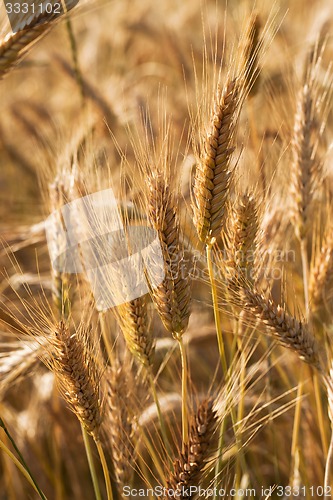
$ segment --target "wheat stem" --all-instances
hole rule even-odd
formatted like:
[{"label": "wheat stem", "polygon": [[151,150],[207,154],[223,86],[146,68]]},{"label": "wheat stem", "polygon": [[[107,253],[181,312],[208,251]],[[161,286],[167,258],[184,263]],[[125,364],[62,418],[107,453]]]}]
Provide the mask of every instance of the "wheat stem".
[{"label": "wheat stem", "polygon": [[[244,417],[245,411],[245,396],[246,388],[245,390],[246,370],[246,356],[243,350],[242,340],[239,337],[239,342],[240,360],[241,364],[240,369],[240,381],[239,379],[240,387],[240,398],[238,406],[237,417],[237,423],[242,421]],[[235,474],[235,487],[236,491],[240,491],[241,487],[240,483],[241,479],[242,462],[244,458],[242,447],[242,440],[241,433],[238,434],[240,435],[236,435],[236,441],[238,450],[236,459]]]},{"label": "wheat stem", "polygon": [[66,27],[69,39],[71,50],[73,62],[73,67],[77,83],[80,93],[82,104],[83,107],[85,103],[85,97],[83,80],[82,75],[79,64],[78,58],[78,54],[77,45],[72,25],[71,21],[69,17],[67,17],[66,22]]},{"label": "wheat stem", "polygon": [[219,500],[220,496],[218,492],[219,488],[218,487],[220,482],[220,478],[222,470],[223,462],[223,456],[224,436],[226,428],[226,418],[224,418],[221,423],[219,430],[218,449],[218,455],[214,471],[214,483],[215,481],[214,487],[215,485],[214,492],[215,490],[214,498],[215,500]]},{"label": "wheat stem", "polygon": [[[54,422],[52,429],[53,436],[52,443],[52,455],[54,467],[56,481],[55,488],[55,500],[62,500],[64,495],[63,488],[62,465],[62,458],[60,454],[60,430],[58,422]],[[52,394],[51,398],[52,410],[55,415],[60,411],[60,402],[57,385],[53,382]]]},{"label": "wheat stem", "polygon": [[106,460],[104,452],[100,441],[99,440],[95,440],[95,442],[99,455],[104,475],[105,482],[107,494],[107,499],[110,500],[114,500],[113,494],[110,477]]},{"label": "wheat stem", "polygon": [[47,500],[45,496],[38,487],[35,483],[31,476],[31,475],[25,467],[6,446],[0,438],[0,449],[2,449],[8,456],[24,476],[36,492],[41,499],[46,500]]},{"label": "wheat stem", "polygon": [[327,456],[325,469],[324,484],[324,491],[328,492],[332,490],[333,484],[331,484],[331,477],[333,469],[333,433],[332,431],[329,448]]},{"label": "wheat stem", "polygon": [[41,498],[46,499],[45,495],[44,495],[40,489],[29,468],[25,460],[17,446],[14,440],[6,426],[2,418],[0,416],[0,427],[2,427],[6,435],[10,441],[15,450],[19,457],[21,463],[24,468],[30,477],[35,489]]},{"label": "wheat stem", "polygon": [[163,417],[155,384],[153,374],[151,370],[151,367],[149,367],[148,372],[148,376],[151,388],[152,393],[156,408],[161,429],[162,436],[165,448],[166,448],[168,459],[171,460],[171,458],[170,458],[172,454],[171,448],[167,434],[164,417]]},{"label": "wheat stem", "polygon": [[182,431],[183,449],[183,453],[188,443],[189,434],[188,423],[187,400],[187,380],[188,372],[187,359],[185,347],[181,336],[177,338],[180,351],[182,367]]},{"label": "wheat stem", "polygon": [[[303,390],[305,374],[305,368],[306,367],[302,366],[298,388],[297,395],[297,400],[295,410],[294,422],[292,439],[291,454],[292,463],[291,472],[291,482],[294,478],[295,466],[295,461],[297,450],[300,452],[298,443],[299,439],[301,421],[302,403]],[[302,266],[303,282],[304,298],[306,314],[307,320],[309,317],[309,289],[308,285],[309,281],[308,276],[308,260],[306,244],[306,239],[302,238],[300,241],[301,256]],[[290,484],[292,485],[292,481]]]},{"label": "wheat stem", "polygon": [[107,326],[106,317],[106,313],[104,312],[100,312],[99,315],[99,319],[101,330],[103,340],[108,358],[108,359],[111,365],[112,363],[113,358],[114,360],[113,348],[109,338],[109,334]]},{"label": "wheat stem", "polygon": [[218,296],[213,267],[212,258],[212,247],[215,241],[215,238],[211,243],[206,245],[206,252],[207,264],[210,282],[214,314],[215,323],[219,350],[221,363],[224,374],[228,373],[227,372],[227,365],[224,346],[222,331],[219,308],[218,305]]},{"label": "wheat stem", "polygon": [[[215,241],[215,238],[212,244],[206,244],[206,252],[207,264],[210,282],[211,286],[211,290],[215,322],[220,358],[223,371],[224,374],[227,375],[227,364],[225,354],[224,344],[223,340],[220,316],[218,305],[218,297],[217,290],[214,273],[211,253],[212,249],[212,245]],[[222,469],[222,454],[223,448],[225,427],[225,423],[226,419],[223,419],[219,430],[218,453],[219,453],[217,461],[215,468],[215,486],[218,486],[219,479]],[[215,496],[216,500],[219,496]],[[215,491],[219,490],[217,487]]]},{"label": "wheat stem", "polygon": [[99,486],[98,481],[96,470],[94,463],[92,452],[87,431],[85,429],[81,423],[81,428],[84,444],[90,472],[94,490],[96,500],[102,500],[102,498]]},{"label": "wheat stem", "polygon": [[300,428],[302,408],[301,401],[302,403],[303,390],[303,386],[305,375],[305,367],[306,366],[302,365],[301,370],[297,393],[297,400],[295,410],[293,430],[292,438],[291,453],[291,471],[290,484],[292,487],[294,478],[295,470],[296,456],[298,448],[299,448],[298,443]]},{"label": "wheat stem", "polygon": [[[296,452],[297,454],[300,430],[301,418],[302,404],[303,388],[305,373],[305,368],[306,367],[302,366],[299,383],[298,385],[297,398],[295,410],[293,430],[292,438],[291,455],[292,462],[291,473],[292,474],[290,483],[292,486],[294,477]],[[301,253],[304,297],[306,313],[307,319],[309,316],[309,304],[308,281],[308,261],[306,243],[307,240],[303,239],[300,241]]]},{"label": "wheat stem", "polygon": [[329,448],[329,446],[325,429],[325,422],[323,408],[321,395],[321,391],[318,374],[314,372],[313,377],[314,393],[315,397],[319,428],[322,445],[323,450],[325,455],[327,455]]}]

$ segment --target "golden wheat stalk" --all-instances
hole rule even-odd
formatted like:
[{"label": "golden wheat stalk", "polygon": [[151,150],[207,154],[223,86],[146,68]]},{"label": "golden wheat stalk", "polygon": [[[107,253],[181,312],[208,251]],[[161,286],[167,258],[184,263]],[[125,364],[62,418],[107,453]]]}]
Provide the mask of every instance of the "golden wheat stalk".
[{"label": "golden wheat stalk", "polygon": [[223,225],[226,203],[231,177],[230,162],[234,148],[234,138],[237,119],[237,113],[240,102],[240,88],[238,78],[228,79],[222,91],[218,88],[210,124],[210,129],[207,134],[202,147],[196,168],[194,180],[192,209],[194,214],[194,223],[200,240],[206,244],[210,244],[220,233]]},{"label": "golden wheat stalk", "polygon": [[184,250],[180,238],[180,228],[177,210],[177,203],[169,187],[163,174],[151,174],[149,181],[149,219],[153,228],[157,231],[162,251],[164,263],[164,277],[163,282],[152,290],[152,298],[162,321],[167,330],[176,338],[181,337],[186,329],[189,321],[191,296],[190,281],[184,257]]},{"label": "golden wheat stalk", "polygon": [[259,15],[257,12],[253,12],[250,17],[247,24],[246,33],[244,38],[243,58],[242,67],[244,71],[245,86],[248,90],[249,96],[253,96],[258,92],[259,84],[259,78],[260,70],[258,62],[260,50],[262,42],[260,38],[261,24],[261,20]]},{"label": "golden wheat stalk", "polygon": [[[48,244],[53,246],[53,252],[57,255],[61,255],[66,245],[66,239],[67,229],[64,225],[64,221],[60,211],[68,203],[78,196],[78,181],[75,167],[69,169],[65,169],[55,177],[54,181],[49,184],[49,200],[50,210],[52,214],[57,213],[56,219],[58,223],[50,224],[48,233],[50,240]],[[75,296],[75,281],[71,275],[61,270],[57,269],[55,263],[51,262],[52,291],[52,295],[55,311],[59,318],[68,318],[72,307]]]},{"label": "golden wheat stalk", "polygon": [[92,435],[97,442],[99,438],[100,429],[104,414],[104,398],[102,394],[100,357],[96,356],[89,338],[90,332],[82,325],[73,333],[71,333],[70,327],[61,320],[55,331],[51,341],[53,349],[53,356],[50,362],[63,396],[82,425],[90,435]]},{"label": "golden wheat stalk", "polygon": [[306,83],[301,91],[298,103],[297,113],[295,119],[293,147],[292,180],[292,193],[293,199],[292,212],[295,230],[297,235],[300,240],[304,239],[308,231],[312,204],[311,203],[314,190],[314,177],[320,165],[316,160],[314,154],[315,153],[312,135],[314,119],[314,107],[315,105],[311,87]]},{"label": "golden wheat stalk", "polygon": [[177,210],[177,202],[167,183],[166,172],[162,173],[152,172],[149,178],[148,213],[150,222],[158,234],[164,262],[164,278],[161,284],[152,289],[152,298],[161,319],[166,328],[178,342],[182,365],[182,427],[183,441],[187,443],[188,435],[187,404],[187,379],[188,375],[187,364],[187,357],[182,337],[188,325],[190,314],[191,293],[190,280],[185,262],[183,245],[180,238],[180,225]]},{"label": "golden wheat stalk", "polygon": [[230,218],[230,221],[226,236],[229,259],[229,267],[236,272],[240,272],[249,280],[253,281],[253,274],[258,241],[259,225],[258,209],[256,200],[253,194],[245,193],[238,198]]},{"label": "golden wheat stalk", "polygon": [[[190,426],[188,443],[186,443],[185,449],[175,461],[173,465],[173,471],[170,475],[168,482],[168,487],[175,497],[183,499],[188,497],[190,486],[199,486],[201,474],[209,456],[209,448],[215,431],[217,426],[217,416],[216,412],[213,408],[213,402],[209,399],[205,399],[199,406],[196,411],[192,413],[190,421]],[[168,495],[164,498],[174,498]]]},{"label": "golden wheat stalk", "polygon": [[304,361],[320,372],[322,372],[322,361],[319,353],[320,351],[319,346],[312,332],[307,325],[288,313],[284,307],[280,305],[276,305],[273,301],[254,289],[250,285],[242,288],[244,296],[244,308],[252,312],[255,317],[260,320],[269,327],[268,333],[270,332],[284,346],[292,350]]},{"label": "golden wheat stalk", "polygon": [[106,375],[107,384],[106,415],[103,429],[106,437],[110,444],[113,460],[114,471],[120,492],[124,487],[131,484],[134,468],[132,464],[134,451],[132,441],[133,428],[132,427],[132,417],[129,412],[129,408],[131,395],[128,384],[128,374],[124,368],[117,362],[107,370]]},{"label": "golden wheat stalk", "polygon": [[291,191],[292,198],[291,211],[292,219],[296,235],[300,241],[305,240],[311,226],[313,201],[314,194],[323,179],[323,159],[318,151],[325,131],[332,89],[332,83],[331,70],[329,69],[326,74],[321,74],[322,48],[318,42],[308,55],[305,63],[304,80],[297,97],[292,140]]},{"label": "golden wheat stalk", "polygon": [[311,270],[309,282],[309,294],[310,306],[312,313],[316,314],[320,311],[324,311],[326,303],[333,297],[330,296],[333,282],[333,243],[332,230],[331,226],[328,226],[326,232],[325,238],[320,250],[317,255],[313,266]]},{"label": "golden wheat stalk", "polygon": [[137,358],[141,364],[147,368],[152,367],[155,348],[155,340],[150,329],[147,307],[147,296],[143,296],[123,304],[117,307],[117,311],[116,315],[118,323],[124,336],[125,341],[128,348],[135,358]]}]

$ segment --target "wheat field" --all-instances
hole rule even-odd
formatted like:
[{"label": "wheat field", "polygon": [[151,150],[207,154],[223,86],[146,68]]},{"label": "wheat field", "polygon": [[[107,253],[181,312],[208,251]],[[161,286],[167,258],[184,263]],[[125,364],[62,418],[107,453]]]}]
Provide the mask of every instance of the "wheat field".
[{"label": "wheat field", "polygon": [[270,498],[330,498],[333,494],[333,176],[332,164],[333,6],[330,1],[269,0],[160,0],[79,0],[0,4],[0,500],[43,498],[53,500],[163,498],[265,499]]}]

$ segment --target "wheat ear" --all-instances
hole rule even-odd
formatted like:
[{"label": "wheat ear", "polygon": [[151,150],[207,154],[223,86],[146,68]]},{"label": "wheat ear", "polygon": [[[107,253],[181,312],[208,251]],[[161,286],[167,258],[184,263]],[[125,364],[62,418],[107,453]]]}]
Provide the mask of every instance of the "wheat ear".
[{"label": "wheat ear", "polygon": [[322,308],[325,303],[325,301],[331,298],[329,295],[333,281],[333,244],[332,229],[329,225],[326,232],[326,236],[321,248],[315,260],[315,262],[310,274],[309,287],[309,294],[310,306],[312,313],[318,313]]},{"label": "wheat ear", "polygon": [[99,434],[104,412],[103,407],[103,400],[100,381],[101,381],[101,369],[97,363],[97,358],[89,341],[88,333],[83,326],[79,327],[75,333],[71,333],[69,326],[62,321],[55,330],[52,342],[54,353],[51,363],[64,398],[68,402],[69,406],[88,433],[93,436],[97,442],[99,438]]},{"label": "wheat ear", "polygon": [[210,123],[210,129],[207,134],[200,152],[195,174],[193,192],[194,196],[192,206],[194,217],[194,223],[196,227],[199,239],[206,244],[210,244],[220,234],[223,224],[226,202],[228,194],[231,176],[230,163],[231,157],[234,150],[234,138],[237,119],[237,112],[240,101],[240,89],[239,82],[237,78],[228,80],[222,92],[218,90]]},{"label": "wheat ear", "polygon": [[162,283],[152,290],[152,297],[160,317],[166,328],[178,342],[182,365],[182,428],[183,440],[186,444],[188,437],[187,404],[187,379],[188,373],[186,352],[182,337],[188,325],[190,310],[191,295],[190,282],[185,263],[183,246],[180,240],[180,226],[177,211],[177,202],[166,181],[165,174],[153,173],[149,179],[149,218],[152,225],[158,234],[163,256],[164,266],[164,278]]},{"label": "wheat ear", "polygon": [[155,340],[149,328],[147,305],[147,297],[143,296],[121,305],[117,307],[117,320],[123,333],[126,344],[130,352],[138,359],[141,364],[147,368],[151,367],[153,363],[154,352],[155,348]]},{"label": "wheat ear", "polygon": [[296,234],[300,240],[304,239],[307,233],[308,229],[311,211],[311,204],[314,187],[313,177],[318,168],[318,164],[315,160],[314,155],[314,146],[312,140],[312,132],[314,117],[314,104],[311,87],[306,83],[301,91],[298,103],[298,107],[295,119],[293,146],[292,181],[291,185],[293,198],[292,213]]},{"label": "wheat ear", "polygon": [[320,372],[322,371],[322,366],[321,359],[319,355],[319,347],[315,338],[308,326],[291,315],[280,305],[275,305],[273,301],[254,289],[250,286],[246,286],[243,290],[244,296],[244,307],[253,313],[256,318],[260,319],[263,323],[269,327],[269,330],[283,345],[292,350],[304,361]]},{"label": "wheat ear", "polygon": [[151,176],[149,180],[149,218],[153,228],[157,231],[162,250],[164,262],[164,281],[152,291],[152,297],[162,321],[167,330],[176,338],[181,337],[187,327],[190,314],[190,303],[191,299],[190,282],[185,264],[184,251],[180,238],[180,229],[178,217],[176,200],[167,184],[163,174],[155,174]]},{"label": "wheat ear", "polygon": [[[174,469],[168,481],[168,486],[175,496],[182,499],[189,498],[189,487],[199,485],[202,472],[209,456],[209,448],[215,430],[217,426],[217,415],[213,407],[212,401],[208,399],[203,401],[199,406],[195,413],[192,414],[190,423],[189,440],[185,447],[185,451],[174,461]],[[166,496],[166,498],[171,498],[171,496]]]},{"label": "wheat ear", "polygon": [[291,212],[295,232],[300,241],[305,240],[310,227],[313,195],[323,178],[323,162],[318,153],[318,149],[325,130],[327,119],[327,107],[331,94],[332,84],[330,70],[324,77],[320,76],[320,64],[322,57],[322,49],[317,45],[312,50],[306,60],[304,74],[304,81],[297,96],[292,143],[291,188],[292,199]]},{"label": "wheat ear", "polygon": [[255,197],[252,194],[246,193],[239,196],[233,211],[227,233],[227,242],[229,258],[229,266],[232,272],[240,272],[249,280],[253,281],[253,275],[255,260],[255,256],[257,248],[257,240],[259,232],[259,228],[258,209]]},{"label": "wheat ear", "polygon": [[250,17],[247,26],[244,40],[243,57],[243,62],[245,85],[249,92],[249,95],[252,96],[256,94],[259,86],[259,78],[260,70],[258,64],[259,53],[261,44],[260,36],[261,26],[261,20],[259,15],[257,12],[253,12]]},{"label": "wheat ear", "polygon": [[129,412],[128,404],[130,400],[130,393],[128,383],[128,375],[118,362],[114,362],[116,363],[106,371],[107,386],[107,401],[106,416],[104,428],[105,433],[110,442],[113,461],[114,471],[120,492],[123,487],[130,484],[134,469],[131,465],[133,458],[133,448],[131,442],[132,430],[132,421]]}]

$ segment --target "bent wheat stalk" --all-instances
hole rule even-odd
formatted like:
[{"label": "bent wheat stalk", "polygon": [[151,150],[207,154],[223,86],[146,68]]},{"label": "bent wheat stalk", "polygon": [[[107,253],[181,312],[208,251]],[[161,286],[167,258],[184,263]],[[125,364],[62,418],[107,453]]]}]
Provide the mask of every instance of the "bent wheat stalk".
[{"label": "bent wheat stalk", "polygon": [[180,229],[177,211],[177,201],[171,192],[164,174],[153,173],[149,179],[149,218],[152,225],[158,234],[164,261],[164,277],[163,282],[152,290],[152,298],[162,321],[167,329],[177,341],[179,346],[182,364],[182,427],[183,441],[187,444],[188,436],[187,405],[187,378],[188,374],[186,353],[182,338],[188,324],[190,313],[190,305],[191,297],[190,282],[185,264],[183,247],[180,238]]},{"label": "bent wheat stalk", "polygon": [[314,368],[319,373],[323,372],[322,361],[319,352],[319,347],[313,334],[306,324],[287,313],[286,309],[280,305],[275,305],[271,299],[264,297],[261,293],[250,287],[244,287],[242,290],[244,294],[244,307],[251,312],[260,320],[269,327],[268,331],[286,347],[292,350],[304,361]]},{"label": "bent wheat stalk", "polygon": [[[111,484],[103,450],[100,441],[100,432],[104,414],[103,399],[100,381],[102,370],[95,352],[85,327],[82,325],[72,334],[68,325],[61,321],[55,331],[52,343],[54,354],[50,363],[55,374],[64,398],[80,422],[84,430],[93,437],[97,448],[103,469],[108,498],[112,500],[113,496]],[[96,489],[96,481],[93,476],[93,481]],[[88,457],[89,462],[92,462],[92,457]],[[89,453],[89,447],[85,448]]]}]

